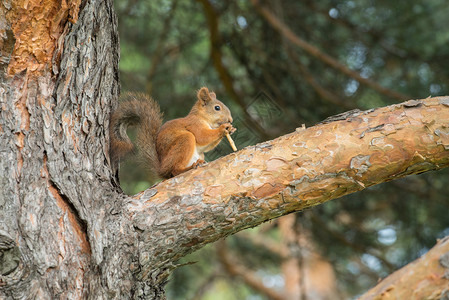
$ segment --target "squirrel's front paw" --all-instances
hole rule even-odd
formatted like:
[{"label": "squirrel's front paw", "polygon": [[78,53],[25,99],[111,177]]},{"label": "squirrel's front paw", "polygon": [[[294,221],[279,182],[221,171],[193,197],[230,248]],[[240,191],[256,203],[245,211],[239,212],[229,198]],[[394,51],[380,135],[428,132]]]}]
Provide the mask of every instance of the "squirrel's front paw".
[{"label": "squirrel's front paw", "polygon": [[232,124],[229,126],[231,127],[226,130],[230,133],[228,134],[233,134],[236,130],[236,128],[232,126]]},{"label": "squirrel's front paw", "polygon": [[220,126],[224,133],[226,133],[226,132],[230,134],[234,133],[236,130],[236,128],[231,125],[233,124],[229,123],[225,123]]}]

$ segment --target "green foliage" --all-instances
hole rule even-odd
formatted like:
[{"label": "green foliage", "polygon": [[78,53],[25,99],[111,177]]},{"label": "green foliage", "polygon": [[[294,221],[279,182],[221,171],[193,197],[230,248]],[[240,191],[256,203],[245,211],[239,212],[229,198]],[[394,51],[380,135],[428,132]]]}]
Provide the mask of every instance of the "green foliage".
[{"label": "green foliage", "polygon": [[[366,109],[400,102],[368,87],[293,45],[258,14],[249,1],[211,1],[217,15],[221,61],[231,78],[232,90],[225,86],[211,56],[210,30],[205,11],[200,1],[154,1],[116,0],[121,44],[121,61],[120,66],[122,91],[148,91],[160,104],[167,120],[186,115],[195,100],[195,91],[206,84],[231,108],[238,130],[235,137],[238,148],[285,134],[304,124],[309,126],[329,116],[354,108]],[[443,0],[377,1],[367,0],[359,1],[274,1],[264,4],[300,38],[370,80],[412,99],[449,94],[449,29],[447,25],[448,5]],[[444,170],[413,177],[374,187],[298,214],[297,221],[305,231],[310,232],[318,249],[334,266],[342,294],[352,298],[375,284],[377,280],[422,254],[434,244],[436,239],[449,234],[448,199],[449,172]],[[210,246],[187,257],[182,262],[194,260],[198,263],[180,268],[171,279],[169,299],[191,299],[202,285],[207,288],[202,299],[264,299],[238,279],[229,277],[217,261],[214,247]],[[228,239],[228,247],[257,274],[279,274],[281,258],[252,244],[250,240],[236,236]],[[149,187],[144,170],[136,163],[123,164],[121,172],[122,187],[129,195]],[[232,151],[225,142],[207,158],[214,159]],[[275,235],[269,241],[281,242],[275,225],[270,231],[256,234]],[[323,96],[323,90],[331,96]]]}]

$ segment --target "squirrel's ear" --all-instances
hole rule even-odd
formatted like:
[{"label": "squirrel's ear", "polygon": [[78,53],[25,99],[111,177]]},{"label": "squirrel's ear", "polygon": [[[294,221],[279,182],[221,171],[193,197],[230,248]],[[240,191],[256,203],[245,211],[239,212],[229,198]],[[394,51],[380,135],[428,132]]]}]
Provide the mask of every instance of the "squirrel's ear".
[{"label": "squirrel's ear", "polygon": [[205,104],[206,104],[212,100],[211,96],[207,87],[203,87],[198,91],[197,95],[198,99],[202,101],[204,105]]},{"label": "squirrel's ear", "polygon": [[211,92],[209,93],[211,98],[214,99],[216,99],[216,94],[213,92]]}]

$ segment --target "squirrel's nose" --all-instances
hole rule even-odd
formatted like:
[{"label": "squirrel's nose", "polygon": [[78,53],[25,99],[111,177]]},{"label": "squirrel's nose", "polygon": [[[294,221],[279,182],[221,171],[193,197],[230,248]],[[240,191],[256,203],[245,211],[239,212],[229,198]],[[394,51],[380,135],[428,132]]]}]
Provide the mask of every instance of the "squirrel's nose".
[{"label": "squirrel's nose", "polygon": [[231,117],[230,116],[228,120],[230,124],[231,123],[233,122],[233,118]]}]

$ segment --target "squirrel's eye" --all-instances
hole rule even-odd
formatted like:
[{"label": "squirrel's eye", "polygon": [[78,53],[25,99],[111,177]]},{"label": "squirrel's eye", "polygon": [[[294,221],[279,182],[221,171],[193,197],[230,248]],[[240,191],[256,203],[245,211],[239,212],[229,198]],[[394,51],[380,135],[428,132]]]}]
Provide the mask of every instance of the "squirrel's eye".
[{"label": "squirrel's eye", "polygon": [[213,108],[217,111],[220,111],[221,107],[217,105]]}]

